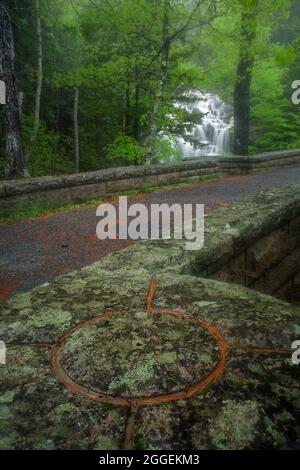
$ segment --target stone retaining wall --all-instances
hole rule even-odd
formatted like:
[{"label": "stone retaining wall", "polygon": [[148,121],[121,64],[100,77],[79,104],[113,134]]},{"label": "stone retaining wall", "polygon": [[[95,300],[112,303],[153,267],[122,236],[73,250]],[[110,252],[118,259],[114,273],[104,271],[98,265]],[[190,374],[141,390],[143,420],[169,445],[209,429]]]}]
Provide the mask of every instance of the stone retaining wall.
[{"label": "stone retaining wall", "polygon": [[142,241],[120,252],[109,254],[99,261],[83,269],[83,273],[97,273],[110,271],[111,275],[121,275],[125,280],[133,272],[138,272],[141,277],[163,273],[169,273],[174,276],[183,275],[190,275],[200,278],[208,278],[241,285],[286,299],[300,299],[300,184],[261,192],[251,198],[208,213],[205,218],[205,245],[200,251],[186,251],[184,240],[150,240]]},{"label": "stone retaining wall", "polygon": [[223,174],[232,175],[236,174],[238,175],[255,173],[266,170],[280,167],[300,164],[300,150],[291,150],[289,151],[284,151],[265,153],[253,156],[239,156],[225,157],[220,159],[220,166]]},{"label": "stone retaining wall", "polygon": [[244,285],[253,289],[285,299],[289,299],[296,298],[300,301],[300,217],[298,217],[283,225],[244,250],[240,255],[234,258],[223,267],[215,272],[211,277],[217,280]]},{"label": "stone retaining wall", "polygon": [[247,157],[241,157],[237,156],[222,158],[203,157],[170,164],[164,164],[132,167],[114,168],[98,171],[76,174],[49,177],[29,178],[18,180],[8,180],[0,182],[0,214],[5,214],[17,209],[21,209],[33,203],[45,206],[57,206],[72,202],[81,202],[91,199],[100,198],[108,194],[129,190],[140,190],[145,184],[153,186],[168,184],[189,180],[194,180],[213,173],[232,174],[247,174],[288,165],[300,165],[300,150],[276,152]]},{"label": "stone retaining wall", "polygon": [[284,299],[300,299],[300,185],[295,185],[290,187],[261,193],[248,202],[236,204],[214,214],[208,218],[206,226],[206,235],[207,243],[203,250],[196,256],[193,271],[198,276],[203,276],[226,282],[238,284]]}]

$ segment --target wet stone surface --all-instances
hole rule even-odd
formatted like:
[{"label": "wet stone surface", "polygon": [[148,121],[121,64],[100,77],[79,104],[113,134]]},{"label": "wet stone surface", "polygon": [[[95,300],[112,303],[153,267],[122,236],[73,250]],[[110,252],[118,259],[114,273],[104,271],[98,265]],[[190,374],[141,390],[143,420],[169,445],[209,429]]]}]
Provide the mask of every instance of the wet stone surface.
[{"label": "wet stone surface", "polygon": [[219,350],[215,340],[204,328],[190,320],[153,312],[138,311],[131,313],[121,314],[117,313],[110,318],[101,320],[95,323],[84,325],[70,335],[66,340],[61,349],[61,365],[68,376],[80,384],[95,391],[117,397],[144,397],[178,391],[203,380],[215,367],[217,363]]},{"label": "wet stone surface", "polygon": [[[186,387],[206,377],[215,368],[219,351],[215,339],[201,326],[180,318],[143,312],[151,276],[141,269],[110,273],[98,264],[58,279],[52,284],[15,297],[3,304],[0,316],[0,332],[7,345],[7,365],[0,368],[0,449],[122,449],[127,427],[127,407],[81,397],[78,393],[71,393],[58,379],[51,368],[51,349],[62,337],[66,339],[61,345],[63,367],[81,383],[117,397],[152,395],[159,395]],[[162,273],[156,276],[157,288],[152,309],[169,309],[173,311],[183,311],[218,328],[230,347],[223,372],[216,380],[191,397],[153,406],[141,406],[134,425],[131,447],[135,449],[300,449],[300,367],[291,363],[291,343],[300,337],[300,311],[298,307],[243,287],[191,276]],[[83,323],[105,313],[120,311],[120,317],[111,317],[102,323]]]},{"label": "wet stone surface", "polygon": [[[103,260],[57,278],[52,282],[11,298],[0,305],[0,339],[6,343],[6,365],[0,365],[0,449],[123,449],[127,430],[128,403],[133,396],[140,405],[135,419],[130,446],[135,449],[300,449],[300,366],[292,363],[292,343],[300,338],[300,308],[244,287],[203,278],[217,257],[225,258],[241,247],[239,243],[264,232],[274,223],[298,216],[300,187],[258,196],[257,200],[233,206],[210,217],[206,224],[207,244],[198,256],[186,250],[180,240],[141,242],[126,250],[106,256]],[[52,361],[57,344],[62,355],[60,366],[81,386],[99,391],[99,395],[81,395],[60,379]],[[218,376],[212,374],[220,364],[219,353],[222,344],[200,326],[203,322],[218,330],[229,347]],[[144,311],[150,280],[155,275],[157,287],[150,315]],[[161,309],[186,312],[200,323],[192,323],[181,317],[154,314]],[[141,400],[146,396],[160,397],[171,393],[172,402]],[[181,392],[196,383],[205,385],[191,396]],[[92,321],[105,313],[112,313],[101,323]],[[100,392],[116,398],[108,402],[99,397]],[[230,232],[225,230],[225,222],[231,226]],[[121,312],[120,316],[112,317],[115,311]]]}]

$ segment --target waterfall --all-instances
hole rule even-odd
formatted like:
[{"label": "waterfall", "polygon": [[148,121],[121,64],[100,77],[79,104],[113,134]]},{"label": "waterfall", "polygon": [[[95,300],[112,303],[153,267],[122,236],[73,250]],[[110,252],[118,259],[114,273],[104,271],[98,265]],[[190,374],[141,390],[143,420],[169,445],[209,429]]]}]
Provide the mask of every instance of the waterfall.
[{"label": "waterfall", "polygon": [[[202,156],[227,155],[231,153],[231,146],[230,131],[233,126],[232,110],[230,106],[226,105],[220,97],[213,93],[203,93],[197,90],[191,90],[184,95],[188,100],[179,101],[174,104],[190,113],[203,113],[202,124],[195,124],[192,130],[185,129],[184,135],[175,137],[182,154],[183,158],[197,157]],[[198,148],[197,144],[202,144]]]}]

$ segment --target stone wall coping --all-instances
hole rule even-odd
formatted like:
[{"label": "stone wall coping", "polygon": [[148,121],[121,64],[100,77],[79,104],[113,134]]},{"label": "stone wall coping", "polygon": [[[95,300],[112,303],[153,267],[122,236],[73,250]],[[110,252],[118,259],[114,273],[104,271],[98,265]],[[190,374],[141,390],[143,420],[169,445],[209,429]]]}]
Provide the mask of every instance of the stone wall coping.
[{"label": "stone wall coping", "polygon": [[220,163],[223,164],[230,162],[237,164],[250,163],[248,164],[267,162],[279,160],[283,158],[300,157],[300,149],[296,149],[294,150],[288,150],[272,152],[268,152],[255,155],[243,156],[236,156],[220,157]]},{"label": "stone wall coping", "polygon": [[162,164],[138,166],[133,166],[112,168],[96,171],[57,176],[49,176],[30,178],[26,178],[18,180],[7,180],[0,182],[0,197],[6,197],[19,195],[34,192],[74,186],[78,186],[125,179],[139,177],[166,174],[180,171],[213,168],[219,165],[217,158],[204,157],[189,162],[185,161],[175,162],[171,164]]},{"label": "stone wall coping", "polygon": [[49,176],[0,181],[0,198],[6,198],[14,196],[19,196],[32,193],[94,184],[122,180],[139,178],[188,171],[206,169],[218,171],[226,173],[226,168],[249,169],[258,166],[276,166],[276,162],[281,165],[285,164],[283,159],[287,159],[286,164],[300,163],[300,149],[292,150],[265,153],[253,156],[211,157],[204,157],[193,158],[166,164],[120,167],[112,168],[96,171],[54,176]]}]

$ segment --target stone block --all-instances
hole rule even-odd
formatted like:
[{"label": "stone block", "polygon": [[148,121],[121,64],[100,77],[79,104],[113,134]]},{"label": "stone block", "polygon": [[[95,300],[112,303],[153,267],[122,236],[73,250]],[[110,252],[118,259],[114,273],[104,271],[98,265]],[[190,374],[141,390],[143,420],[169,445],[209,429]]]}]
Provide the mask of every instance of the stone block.
[{"label": "stone block", "polygon": [[199,177],[204,176],[215,173],[218,171],[218,168],[214,167],[206,167],[198,169],[182,171],[179,176],[181,180],[182,179],[189,179],[192,177],[197,178],[201,178]]},{"label": "stone block", "polygon": [[213,235],[207,236],[206,233],[204,247],[200,251],[195,257],[193,269],[194,273],[200,276],[207,277],[207,276],[212,277],[219,270],[227,264],[233,257],[233,241],[231,236],[223,235],[221,240],[217,235]]},{"label": "stone block", "polygon": [[288,225],[274,231],[269,235],[265,236],[247,249],[247,265],[246,269],[247,273],[247,278],[246,285],[250,285],[253,280],[261,277],[263,273],[269,269],[273,265],[275,265],[289,253],[290,249],[288,242]]},{"label": "stone block", "polygon": [[0,183],[0,198],[4,198],[6,195],[6,184],[4,183]]},{"label": "stone block", "polygon": [[12,197],[10,197],[0,198],[0,215],[4,215],[9,213],[15,210],[22,209],[27,206],[28,206],[29,202],[29,198],[27,194],[18,196]]},{"label": "stone block", "polygon": [[49,207],[58,205],[62,205],[70,202],[70,195],[69,188],[63,188],[59,189],[36,192],[29,194],[29,202],[34,203],[44,206]]},{"label": "stone block", "polygon": [[290,280],[274,292],[273,295],[278,298],[286,300],[290,300],[293,299],[294,295],[294,285],[292,281]]},{"label": "stone block", "polygon": [[181,179],[182,172],[173,172],[171,173],[159,174],[157,178],[158,180],[158,185],[161,185],[170,183],[174,183]]},{"label": "stone block", "polygon": [[135,189],[135,183],[134,178],[130,178],[128,179],[124,179],[107,181],[105,184],[105,189],[107,194],[112,193],[118,192]]},{"label": "stone block", "polygon": [[289,222],[289,246],[291,251],[300,246],[300,217],[298,217]]},{"label": "stone block", "polygon": [[293,299],[300,301],[300,270],[295,276],[293,280]]},{"label": "stone block", "polygon": [[69,189],[70,193],[70,199],[75,202],[82,202],[86,201],[90,199],[96,199],[101,197],[105,195],[105,183],[94,183],[96,184],[91,184],[79,186],[70,187]]},{"label": "stone block", "polygon": [[299,272],[300,262],[300,249],[296,249],[293,253],[286,257],[279,263],[271,269],[265,274],[265,284],[266,288],[265,292],[270,293],[274,293],[282,286],[291,279]]},{"label": "stone block", "polygon": [[267,291],[266,286],[266,284],[265,275],[263,274],[260,279],[252,280],[250,284],[250,280],[248,280],[249,282],[248,287],[254,290],[264,293]]},{"label": "stone block", "polygon": [[246,258],[246,253],[242,253],[237,257],[230,261],[222,268],[211,276],[213,279],[225,282],[233,283],[243,285],[245,284],[245,280]]},{"label": "stone block", "polygon": [[134,186],[136,189],[140,189],[144,185],[157,186],[157,175],[148,175],[150,176],[138,177],[134,178]]}]

